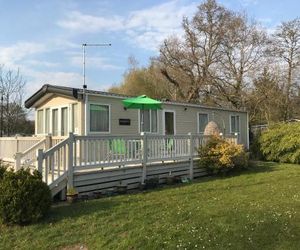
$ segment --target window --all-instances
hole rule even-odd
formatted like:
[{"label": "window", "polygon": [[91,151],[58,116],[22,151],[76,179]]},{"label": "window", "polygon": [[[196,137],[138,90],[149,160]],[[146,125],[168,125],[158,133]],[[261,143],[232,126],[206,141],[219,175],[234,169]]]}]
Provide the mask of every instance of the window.
[{"label": "window", "polygon": [[107,105],[94,104],[90,104],[90,132],[109,132],[109,106]]},{"label": "window", "polygon": [[208,123],[208,114],[198,113],[198,132],[200,133],[204,133],[204,129],[205,131],[206,126]]},{"label": "window", "polygon": [[232,115],[230,118],[230,123],[231,133],[239,133],[240,131],[240,119],[238,115]]},{"label": "window", "polygon": [[72,104],[72,132],[74,133],[78,133],[78,104]]},{"label": "window", "polygon": [[37,134],[43,134],[44,132],[44,111],[42,110],[38,110],[37,113]]},{"label": "window", "polygon": [[157,133],[157,110],[140,110],[140,132],[146,132]]},{"label": "window", "polygon": [[58,109],[53,109],[52,112],[52,132],[53,136],[58,136]]},{"label": "window", "polygon": [[61,135],[64,136],[68,135],[68,108],[65,107],[61,109]]},{"label": "window", "polygon": [[50,133],[50,110],[48,107],[45,111],[45,133],[48,134]]}]

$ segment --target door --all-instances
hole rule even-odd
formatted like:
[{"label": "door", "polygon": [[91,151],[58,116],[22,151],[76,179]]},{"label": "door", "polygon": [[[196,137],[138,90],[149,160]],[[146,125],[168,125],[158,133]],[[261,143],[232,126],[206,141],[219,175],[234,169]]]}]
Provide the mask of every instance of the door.
[{"label": "door", "polygon": [[175,112],[173,111],[164,111],[164,134],[167,135],[174,135],[175,133]]}]

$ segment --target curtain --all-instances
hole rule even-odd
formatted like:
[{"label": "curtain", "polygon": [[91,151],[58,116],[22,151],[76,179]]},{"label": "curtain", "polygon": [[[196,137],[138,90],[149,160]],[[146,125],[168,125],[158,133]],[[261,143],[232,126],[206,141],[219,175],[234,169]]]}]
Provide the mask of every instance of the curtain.
[{"label": "curtain", "polygon": [[62,108],[61,111],[61,134],[62,136],[66,136],[68,133],[68,108]]},{"label": "curtain", "polygon": [[208,124],[208,114],[199,114],[199,124],[198,122],[199,128],[199,133],[203,133],[207,124]]},{"label": "curtain", "polygon": [[93,132],[109,132],[109,106],[106,105],[92,104],[90,106],[90,131]]}]

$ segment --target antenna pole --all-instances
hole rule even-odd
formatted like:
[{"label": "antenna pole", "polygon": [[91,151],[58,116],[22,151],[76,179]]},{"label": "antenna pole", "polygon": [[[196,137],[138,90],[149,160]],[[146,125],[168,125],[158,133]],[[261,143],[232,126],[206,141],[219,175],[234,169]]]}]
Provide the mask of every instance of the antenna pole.
[{"label": "antenna pole", "polygon": [[85,91],[87,89],[86,80],[86,47],[89,46],[96,46],[100,47],[107,46],[111,46],[111,43],[107,43],[95,44],[90,44],[84,43],[82,44],[83,54],[83,90]]},{"label": "antenna pole", "polygon": [[83,52],[83,89],[85,90],[87,87],[85,81],[85,72],[86,60],[85,62],[86,54],[86,49],[85,51],[86,44],[82,44]]}]

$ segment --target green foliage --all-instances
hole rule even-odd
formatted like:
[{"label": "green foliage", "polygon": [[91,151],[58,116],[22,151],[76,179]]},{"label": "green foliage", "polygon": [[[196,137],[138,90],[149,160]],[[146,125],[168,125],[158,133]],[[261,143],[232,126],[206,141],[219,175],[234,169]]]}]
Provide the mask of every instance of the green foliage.
[{"label": "green foliage", "polygon": [[265,158],[270,161],[282,162],[291,163],[295,163],[300,164],[300,123],[281,123],[270,127],[267,131],[263,132],[260,138],[259,142],[261,146],[261,150]]},{"label": "green foliage", "polygon": [[207,169],[211,173],[215,173],[226,172],[230,170],[240,168],[244,168],[248,166],[249,162],[249,156],[244,150],[243,145],[236,145],[225,140],[217,136],[212,136],[205,145],[200,147],[198,151],[200,159],[199,160],[199,166]]},{"label": "green foliage", "polygon": [[0,182],[2,180],[3,176],[7,169],[7,165],[6,167],[0,159]]},{"label": "green foliage", "polygon": [[257,160],[264,160],[264,156],[261,151],[261,146],[260,142],[261,132],[259,132],[255,134],[254,133],[252,141],[250,142],[250,146],[251,158]]},{"label": "green foliage", "polygon": [[138,96],[144,94],[152,98],[162,99],[163,98],[172,99],[172,87],[168,83],[162,76],[160,72],[160,68],[154,65],[149,65],[151,66],[145,68],[143,67],[137,67],[135,66],[130,68],[124,75],[123,81],[120,85],[112,87],[107,91],[114,93],[124,94],[132,96]]},{"label": "green foliage", "polygon": [[42,180],[41,174],[37,171],[34,171],[32,175],[29,170],[20,169],[18,172],[8,171],[4,172],[0,181],[0,217],[5,224],[25,224],[35,222],[44,216],[49,210],[51,203],[51,193],[47,185]]}]

